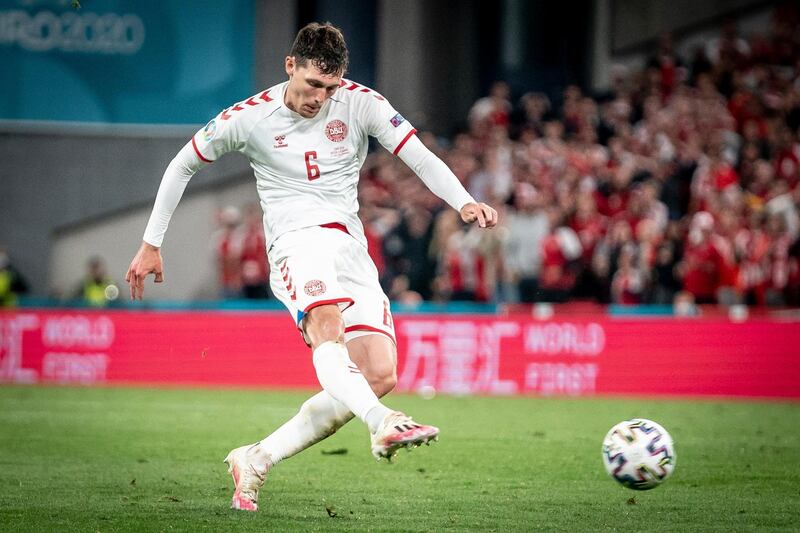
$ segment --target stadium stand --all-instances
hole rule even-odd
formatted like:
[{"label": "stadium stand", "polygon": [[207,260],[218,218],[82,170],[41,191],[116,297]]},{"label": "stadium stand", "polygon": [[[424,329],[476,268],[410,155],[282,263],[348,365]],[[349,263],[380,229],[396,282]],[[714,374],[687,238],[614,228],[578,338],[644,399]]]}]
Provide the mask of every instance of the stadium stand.
[{"label": "stadium stand", "polygon": [[618,304],[671,303],[677,297],[699,303],[748,304],[776,306],[800,304],[800,219],[797,212],[800,201],[800,43],[797,36],[797,10],[776,10],[769,36],[738,37],[732,24],[726,24],[719,37],[687,59],[680,56],[665,35],[643,70],[615,78],[610,92],[590,96],[574,85],[566,88],[557,106],[544,94],[526,93],[513,105],[506,84],[499,82],[470,109],[467,129],[448,140],[424,134],[424,142],[444,159],[476,198],[502,206],[503,226],[491,234],[464,228],[402,163],[381,152],[372,153],[361,178],[360,199],[373,254],[392,297],[399,300],[472,300],[482,302],[561,302],[580,298]]}]

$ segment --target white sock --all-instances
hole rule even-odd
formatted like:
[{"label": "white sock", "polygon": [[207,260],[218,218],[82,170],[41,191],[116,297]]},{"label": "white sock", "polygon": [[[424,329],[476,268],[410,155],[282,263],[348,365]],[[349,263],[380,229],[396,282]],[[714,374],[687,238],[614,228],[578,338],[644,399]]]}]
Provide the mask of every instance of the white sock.
[{"label": "white sock", "polygon": [[343,404],[356,416],[367,424],[373,434],[377,428],[377,425],[368,423],[367,413],[374,408],[382,405],[364,377],[350,358],[346,348],[342,343],[331,341],[320,344],[313,353],[313,360],[319,382],[327,393]]},{"label": "white sock", "polygon": [[252,454],[257,462],[273,465],[298,453],[333,434],[346,423],[353,418],[353,414],[342,404],[334,399],[326,391],[321,391],[303,403],[299,411],[296,415],[247,451]]},{"label": "white sock", "polygon": [[371,433],[375,433],[384,419],[392,410],[382,404],[378,404],[367,412],[365,418]]}]

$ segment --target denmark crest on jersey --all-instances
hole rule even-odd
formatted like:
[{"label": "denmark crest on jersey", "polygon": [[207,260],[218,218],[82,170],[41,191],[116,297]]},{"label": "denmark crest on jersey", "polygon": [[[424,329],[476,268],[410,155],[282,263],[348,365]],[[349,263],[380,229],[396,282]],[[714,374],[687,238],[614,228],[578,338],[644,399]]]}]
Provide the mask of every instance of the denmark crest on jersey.
[{"label": "denmark crest on jersey", "polygon": [[304,292],[309,296],[318,296],[326,292],[326,286],[324,282],[320,280],[315,279],[306,283],[304,287]]},{"label": "denmark crest on jersey", "polygon": [[343,141],[346,137],[348,132],[348,128],[346,124],[340,120],[336,119],[331,121],[326,125],[325,129],[325,133],[328,139],[333,142],[339,142]]}]

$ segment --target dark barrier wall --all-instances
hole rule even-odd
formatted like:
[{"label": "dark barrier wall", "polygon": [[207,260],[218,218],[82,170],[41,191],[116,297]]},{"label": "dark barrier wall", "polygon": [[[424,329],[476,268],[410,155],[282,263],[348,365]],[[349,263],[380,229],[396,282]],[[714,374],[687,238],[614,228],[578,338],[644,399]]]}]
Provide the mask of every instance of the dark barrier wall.
[{"label": "dark barrier wall", "polygon": [[[196,130],[189,127],[158,134],[151,132],[128,136],[104,135],[100,129],[64,136],[57,133],[33,132],[0,133],[0,246],[6,246],[15,265],[29,281],[34,294],[47,295],[49,288],[48,272],[52,240],[56,229],[137,208],[146,209],[148,215],[164,170],[169,162]],[[234,153],[196,175],[187,189],[187,196],[211,186],[219,186],[236,177],[253,179],[246,159]],[[134,252],[144,228],[144,222],[136,234],[119,236],[122,244],[118,253],[127,257]]]},{"label": "dark barrier wall", "polygon": [[647,42],[657,39],[660,33],[670,31],[678,33],[704,25],[717,24],[725,17],[736,17],[773,3],[767,0],[706,0],[699,2],[692,0],[610,0],[612,26],[611,30],[612,51],[616,52],[633,49]]},{"label": "dark barrier wall", "polygon": [[[398,390],[458,394],[486,394],[581,395],[608,394],[800,398],[800,358],[796,357],[800,339],[799,322],[759,319],[736,323],[723,319],[611,319],[603,315],[542,321],[525,316],[496,317],[492,316],[408,315],[395,317],[399,355]],[[309,353],[285,312],[222,312],[28,311],[0,313],[0,382],[82,384],[136,384],[246,386],[273,388],[318,388]]]}]

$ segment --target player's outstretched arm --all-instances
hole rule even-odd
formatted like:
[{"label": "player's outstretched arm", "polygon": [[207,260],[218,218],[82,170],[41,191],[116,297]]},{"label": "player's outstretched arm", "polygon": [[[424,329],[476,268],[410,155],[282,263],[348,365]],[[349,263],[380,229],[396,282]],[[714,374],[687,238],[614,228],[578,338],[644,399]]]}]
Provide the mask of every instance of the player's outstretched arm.
[{"label": "player's outstretched arm", "polygon": [[481,228],[492,228],[498,223],[498,215],[496,211],[485,203],[476,202],[445,163],[428,149],[416,136],[412,135],[397,154],[420,178],[431,191],[459,212],[463,221],[467,223],[477,222]]},{"label": "player's outstretched arm", "polygon": [[163,270],[162,259],[159,246],[158,248],[146,242],[142,242],[141,246],[132,261],[126,274],[125,279],[129,284],[130,288],[130,296],[132,300],[141,299],[143,295],[145,278],[150,274],[154,274],[156,283],[163,283]]},{"label": "player's outstretched arm", "polygon": [[132,300],[142,299],[145,279],[149,274],[154,274],[156,283],[163,282],[162,260],[160,248],[171,217],[181,198],[187,184],[196,171],[208,163],[201,160],[192,140],[182,148],[168,166],[161,181],[152,212],[145,231],[142,244],[131,263],[125,278],[130,286],[130,295]]},{"label": "player's outstretched arm", "polygon": [[498,223],[498,215],[496,210],[484,203],[471,202],[463,206],[460,210],[460,214],[463,221],[467,223],[472,223],[476,221],[481,228],[492,228]]}]

